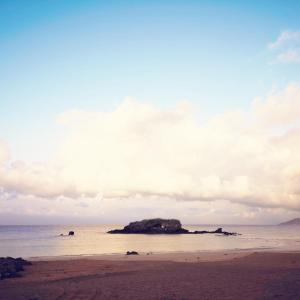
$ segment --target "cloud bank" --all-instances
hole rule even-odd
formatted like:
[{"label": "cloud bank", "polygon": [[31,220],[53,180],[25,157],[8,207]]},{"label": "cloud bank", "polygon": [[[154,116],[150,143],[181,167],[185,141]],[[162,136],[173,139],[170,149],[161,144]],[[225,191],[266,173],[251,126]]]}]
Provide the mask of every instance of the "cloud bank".
[{"label": "cloud bank", "polygon": [[167,199],[175,199],[185,201],[208,201],[220,200],[254,207],[273,208],[281,208],[300,211],[300,131],[298,122],[300,117],[300,84],[288,85],[285,90],[271,93],[265,97],[255,99],[248,111],[237,110],[218,115],[205,122],[201,122],[193,112],[193,107],[187,102],[183,102],[170,109],[162,109],[149,104],[141,103],[128,98],[112,112],[68,111],[59,116],[58,120],[67,130],[66,137],[58,152],[56,166],[40,164],[27,164],[20,162],[10,162],[8,151],[4,145],[0,143],[0,185],[3,193],[14,193],[56,199],[60,197],[81,198],[96,197],[114,201],[135,197]]}]

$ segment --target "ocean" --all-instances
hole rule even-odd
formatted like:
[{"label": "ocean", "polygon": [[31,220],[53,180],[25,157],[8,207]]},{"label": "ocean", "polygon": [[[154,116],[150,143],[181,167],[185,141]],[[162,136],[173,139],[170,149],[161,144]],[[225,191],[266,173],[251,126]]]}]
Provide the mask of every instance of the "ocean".
[{"label": "ocean", "polygon": [[[242,235],[234,236],[223,236],[215,234],[193,235],[150,235],[106,234],[108,230],[124,227],[121,225],[89,225],[37,226],[23,226],[0,226],[0,256],[24,257],[24,258],[56,256],[83,255],[118,254],[134,250],[142,253],[149,252],[157,253],[172,252],[180,252],[228,250],[267,250],[300,251],[300,226],[274,226],[200,225],[185,225],[182,227],[192,230],[214,230],[220,227],[227,231],[240,233]],[[75,236],[60,236],[60,234],[67,234],[71,230],[75,231]]]}]

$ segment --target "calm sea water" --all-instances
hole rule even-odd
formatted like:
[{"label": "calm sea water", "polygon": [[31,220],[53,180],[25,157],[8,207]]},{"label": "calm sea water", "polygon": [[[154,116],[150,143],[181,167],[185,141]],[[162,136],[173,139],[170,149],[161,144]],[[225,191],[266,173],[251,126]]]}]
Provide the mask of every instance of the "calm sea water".
[{"label": "calm sea water", "polygon": [[[238,232],[243,235],[237,236],[223,236],[211,234],[199,235],[136,235],[106,234],[109,229],[122,228],[123,226],[113,225],[77,226],[0,226],[0,256],[21,256],[26,258],[40,256],[83,255],[92,255],[103,254],[124,253],[129,250],[133,250],[141,252],[169,252],[223,250],[272,249],[297,251],[300,250],[300,226],[222,226],[224,230]],[[189,226],[185,225],[184,228],[191,230],[213,230],[219,226],[211,226],[197,225]],[[58,236],[62,233],[66,234],[71,230],[75,230],[75,236]]]}]

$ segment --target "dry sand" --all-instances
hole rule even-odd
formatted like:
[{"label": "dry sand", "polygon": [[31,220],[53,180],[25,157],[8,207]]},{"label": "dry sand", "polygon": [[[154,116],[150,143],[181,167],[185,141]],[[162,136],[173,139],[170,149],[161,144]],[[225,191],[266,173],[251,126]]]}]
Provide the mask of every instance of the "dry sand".
[{"label": "dry sand", "polygon": [[13,299],[39,300],[58,299],[159,299],[171,300],[176,299],[300,299],[300,253],[279,253],[219,252],[199,253],[159,254],[124,257],[120,255],[103,256],[82,258],[74,257],[55,259],[45,261],[35,260],[32,266],[27,267],[22,277],[0,281],[0,299],[8,300]]}]

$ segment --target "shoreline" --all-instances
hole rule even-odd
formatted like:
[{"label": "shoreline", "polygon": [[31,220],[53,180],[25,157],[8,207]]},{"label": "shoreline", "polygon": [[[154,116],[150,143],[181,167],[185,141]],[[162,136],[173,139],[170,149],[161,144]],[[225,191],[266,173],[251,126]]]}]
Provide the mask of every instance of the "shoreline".
[{"label": "shoreline", "polygon": [[253,248],[249,249],[210,250],[188,251],[157,252],[139,252],[139,255],[129,255],[118,253],[92,254],[70,255],[44,256],[24,257],[25,259],[33,262],[44,261],[53,261],[86,260],[119,261],[162,261],[185,262],[209,262],[229,260],[242,257],[256,253],[278,253],[285,254],[300,253],[300,250],[285,249],[277,248]]}]

